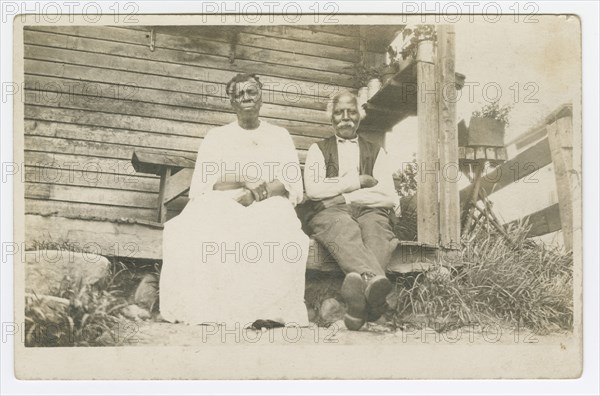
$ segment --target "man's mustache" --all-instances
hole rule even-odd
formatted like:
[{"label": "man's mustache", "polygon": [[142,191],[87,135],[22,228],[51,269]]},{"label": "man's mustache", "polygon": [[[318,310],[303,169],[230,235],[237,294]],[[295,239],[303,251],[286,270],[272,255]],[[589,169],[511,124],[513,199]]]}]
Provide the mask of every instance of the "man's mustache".
[{"label": "man's mustache", "polygon": [[339,128],[348,127],[354,127],[355,125],[355,123],[351,121],[347,121],[349,122],[342,122],[337,125]]}]

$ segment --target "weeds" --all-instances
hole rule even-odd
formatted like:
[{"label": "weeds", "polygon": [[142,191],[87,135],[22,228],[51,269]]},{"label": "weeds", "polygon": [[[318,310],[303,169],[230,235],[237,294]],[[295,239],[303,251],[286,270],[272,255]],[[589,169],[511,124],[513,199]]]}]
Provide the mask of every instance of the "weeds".
[{"label": "weeds", "polygon": [[414,275],[410,278],[401,278],[392,299],[393,321],[396,325],[431,326],[441,330],[469,325],[476,323],[482,324],[495,323],[503,325],[525,327],[539,333],[561,330],[571,330],[573,323],[573,257],[555,248],[550,249],[543,244],[539,245],[526,239],[527,228],[522,226],[508,230],[516,247],[511,247],[500,234],[481,230],[466,244],[452,276],[439,276],[439,268],[428,273]]},{"label": "weeds", "polygon": [[29,347],[52,346],[60,347],[73,346],[87,346],[118,345],[124,342],[123,334],[133,324],[123,318],[120,314],[121,309],[128,305],[127,299],[124,295],[119,279],[128,270],[123,267],[117,270],[113,269],[110,279],[104,284],[94,285],[87,285],[81,281],[75,282],[68,278],[64,278],[55,296],[48,296],[26,295],[25,314],[25,345]]}]

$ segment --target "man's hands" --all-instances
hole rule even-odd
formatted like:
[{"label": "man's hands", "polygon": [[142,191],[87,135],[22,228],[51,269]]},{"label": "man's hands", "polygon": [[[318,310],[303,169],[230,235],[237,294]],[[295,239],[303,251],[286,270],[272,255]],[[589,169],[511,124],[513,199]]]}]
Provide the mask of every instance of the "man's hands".
[{"label": "man's hands", "polygon": [[367,175],[360,175],[359,178],[360,184],[360,188],[368,188],[373,187],[378,184],[378,182],[373,176]]}]

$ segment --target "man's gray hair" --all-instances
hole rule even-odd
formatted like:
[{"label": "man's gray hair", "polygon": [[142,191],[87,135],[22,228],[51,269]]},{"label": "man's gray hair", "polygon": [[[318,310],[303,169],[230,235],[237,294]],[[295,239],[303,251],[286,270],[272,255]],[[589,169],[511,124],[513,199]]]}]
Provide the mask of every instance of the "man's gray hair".
[{"label": "man's gray hair", "polygon": [[329,120],[331,120],[333,113],[333,109],[334,105],[338,102],[341,97],[348,96],[352,97],[356,102],[358,111],[360,116],[360,120],[364,119],[366,115],[365,110],[359,102],[357,96],[349,90],[342,89],[336,93],[330,96],[326,109],[326,113]]}]

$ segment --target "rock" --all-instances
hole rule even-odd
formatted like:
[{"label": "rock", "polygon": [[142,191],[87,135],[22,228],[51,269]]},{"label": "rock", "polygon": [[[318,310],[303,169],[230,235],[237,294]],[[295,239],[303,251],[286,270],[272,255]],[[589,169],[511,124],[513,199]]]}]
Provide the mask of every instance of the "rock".
[{"label": "rock", "polygon": [[135,292],[134,296],[134,300],[135,304],[148,310],[148,311],[152,311],[158,308],[157,304],[159,287],[159,280],[156,274],[151,273],[145,275],[140,282]]},{"label": "rock", "polygon": [[132,304],[122,308],[121,312],[125,317],[131,320],[137,321],[141,321],[145,320],[150,319],[151,316],[148,310],[142,308],[134,304]]},{"label": "rock", "polygon": [[344,318],[346,310],[345,306],[340,302],[334,298],[328,298],[322,302],[319,311],[320,316],[323,321],[327,323],[333,323]]},{"label": "rock", "polygon": [[93,285],[105,281],[109,274],[110,270],[110,263],[108,259],[102,256],[91,253],[79,252],[74,252],[66,250],[38,250],[24,252],[26,269],[26,291],[44,295],[56,295],[60,289],[64,279],[68,279],[72,284],[76,285],[82,282],[82,286],[87,285]]},{"label": "rock", "polygon": [[438,266],[430,270],[425,273],[425,276],[432,281],[439,282],[446,282],[450,280],[451,278],[451,273],[447,268],[440,266]]}]

